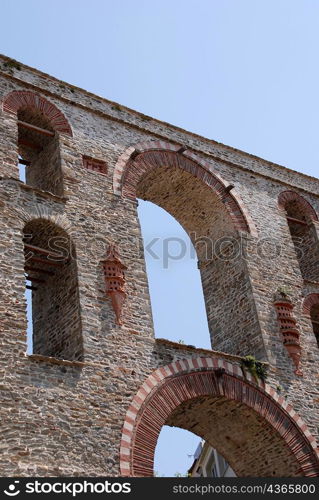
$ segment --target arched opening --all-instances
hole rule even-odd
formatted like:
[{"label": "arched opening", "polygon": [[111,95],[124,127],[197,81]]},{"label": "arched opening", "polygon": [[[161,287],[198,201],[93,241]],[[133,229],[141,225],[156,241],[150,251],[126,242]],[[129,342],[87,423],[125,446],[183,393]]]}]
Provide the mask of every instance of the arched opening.
[{"label": "arched opening", "polygon": [[310,315],[314,333],[318,347],[319,347],[319,300],[318,303],[313,305],[310,310]]},{"label": "arched opening", "polygon": [[[260,343],[256,342],[256,320],[251,285],[242,252],[240,231],[236,221],[240,219],[242,226],[246,223],[238,214],[238,219],[232,217],[228,202],[229,192],[224,186],[214,187],[216,180],[208,173],[195,169],[196,165],[188,159],[186,164],[182,155],[174,152],[166,152],[153,151],[140,154],[128,168],[123,180],[123,195],[139,198],[154,203],[174,217],[186,232],[196,250],[202,285],[211,340],[213,348],[227,352],[245,355],[252,352],[258,357],[264,357],[264,347],[260,337]],[[238,326],[244,324],[244,333]],[[195,340],[190,344],[196,344]]]},{"label": "arched opening", "polygon": [[311,293],[305,297],[303,304],[303,313],[308,316],[311,321],[313,331],[318,347],[319,347],[319,293]]},{"label": "arched opening", "polygon": [[220,397],[203,396],[203,397],[191,399],[179,406],[166,421],[165,425],[187,429],[200,437],[223,457],[239,477],[266,477],[270,476],[283,477],[299,475],[300,467],[296,459],[282,441],[281,437],[274,432],[270,425],[266,424],[253,410],[249,409],[243,404]]},{"label": "arched opening", "polygon": [[18,152],[19,156],[18,161],[20,180],[31,186],[50,192],[58,196],[63,196],[63,186],[60,153],[60,145],[59,134],[64,134],[72,137],[72,130],[67,120],[61,111],[51,102],[42,96],[31,91],[12,91],[4,97],[2,106],[3,111],[14,115],[17,121],[18,131]]},{"label": "arched opening", "polygon": [[20,176],[20,180],[31,186],[47,191],[59,196],[63,196],[63,186],[61,166],[59,138],[50,122],[40,111],[25,107],[21,107],[17,112],[18,124],[18,143]]},{"label": "arched opening", "polygon": [[211,348],[200,275],[197,265],[196,252],[188,235],[179,223],[167,212],[158,206],[150,202],[139,200],[138,212],[144,244],[144,250],[153,316],[155,336],[177,342],[203,348]]},{"label": "arched opening", "polygon": [[[159,369],[152,373],[139,390],[128,411],[124,425],[121,452],[121,475],[146,477],[153,475],[154,453],[160,431],[164,425],[174,426],[186,429],[199,436],[222,455],[239,477],[278,477],[317,476],[319,472],[319,465],[315,441],[306,427],[290,406],[276,398],[274,389],[253,385],[239,375],[240,368],[225,362],[221,363],[226,368],[220,369],[220,359],[201,358],[181,360]],[[197,370],[190,366],[198,366]]]},{"label": "arched opening", "polygon": [[24,226],[25,271],[27,284],[27,289],[31,295],[27,296],[29,315],[32,308],[32,324],[29,320],[29,334],[33,338],[28,340],[29,351],[32,343],[32,353],[68,360],[83,360],[83,345],[80,310],[76,256],[74,245],[67,233],[57,225],[45,219],[33,219]]},{"label": "arched opening", "polygon": [[304,279],[317,281],[319,278],[318,264],[319,256],[319,247],[318,240],[315,229],[312,222],[317,219],[316,213],[309,203],[297,193],[290,191],[282,192],[279,198],[279,204],[285,211],[289,229],[295,249],[301,273]]}]

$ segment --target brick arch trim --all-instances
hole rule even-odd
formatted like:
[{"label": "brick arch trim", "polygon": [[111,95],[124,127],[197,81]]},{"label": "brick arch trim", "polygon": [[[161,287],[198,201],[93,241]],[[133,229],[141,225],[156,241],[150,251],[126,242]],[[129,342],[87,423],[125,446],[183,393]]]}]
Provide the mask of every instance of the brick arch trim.
[{"label": "brick arch trim", "polygon": [[49,120],[53,127],[57,132],[72,136],[72,130],[64,114],[51,102],[42,96],[30,91],[12,91],[4,97],[2,104],[3,111],[14,114],[17,114],[20,108],[26,107],[34,109],[41,112]]},{"label": "brick arch trim", "polygon": [[[221,359],[205,357],[198,357],[177,361],[156,370],[147,378],[138,391],[127,411],[123,427],[120,451],[120,476],[153,476],[153,457],[159,433],[172,411],[185,401],[197,397],[208,395],[220,396],[243,403],[254,410],[268,422],[281,436],[300,465],[300,471],[304,476],[313,477],[319,476],[319,453],[315,438],[310,433],[307,426],[284,399],[278,395],[276,391],[268,385],[260,382],[256,384],[250,374],[244,379],[240,366]],[[163,388],[167,389],[167,397],[161,399],[159,393]],[[187,385],[187,377],[192,377],[192,384]],[[218,369],[223,369],[224,375],[218,376]]]},{"label": "brick arch trim", "polygon": [[17,218],[20,222],[22,230],[29,222],[40,220],[53,224],[65,232],[72,239],[75,233],[74,226],[65,214],[56,214],[48,212],[37,207],[37,209],[33,211],[29,211],[22,209],[13,209],[15,213]]},{"label": "brick arch trim", "polygon": [[308,316],[310,316],[311,310],[312,307],[319,304],[319,293],[311,293],[304,298],[303,305],[303,313]]},{"label": "brick arch trim", "polygon": [[298,193],[294,191],[288,190],[280,193],[278,200],[278,204],[281,209],[285,210],[286,204],[292,201],[298,203],[302,210],[304,214],[314,221],[318,221],[318,217],[316,211],[308,201]]},{"label": "brick arch trim", "polygon": [[[211,188],[224,205],[231,218],[236,229],[252,234],[253,236],[257,236],[257,231],[253,221],[244,205],[240,196],[234,187],[230,192],[226,189],[230,184],[225,181],[216,173],[212,171],[212,166],[206,161],[197,157],[195,153],[187,150],[182,153],[177,153],[181,146],[172,144],[164,141],[148,141],[129,147],[119,158],[115,167],[113,179],[113,190],[116,195],[135,199],[137,186],[140,179],[145,172],[157,167],[164,166],[176,166],[192,174]],[[131,159],[132,153],[139,153]]]}]

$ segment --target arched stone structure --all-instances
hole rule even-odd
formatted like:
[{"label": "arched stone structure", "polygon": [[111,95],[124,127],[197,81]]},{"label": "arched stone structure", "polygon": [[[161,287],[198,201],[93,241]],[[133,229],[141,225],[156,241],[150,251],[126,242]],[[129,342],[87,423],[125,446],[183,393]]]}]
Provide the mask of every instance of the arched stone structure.
[{"label": "arched stone structure", "polygon": [[[235,459],[241,457],[239,475],[250,476],[297,476],[317,476],[319,472],[319,464],[317,444],[305,425],[289,404],[270,387],[262,383],[256,384],[250,375],[244,380],[240,367],[224,360],[200,357],[177,361],[154,371],[146,380],[135,396],[127,413],[123,428],[120,456],[121,460],[121,475],[126,476],[152,476],[154,451],[161,427],[166,424],[178,425],[194,432],[209,440],[213,446],[223,446],[220,450],[234,469],[239,469]],[[232,437],[226,436],[221,440],[219,434],[230,422],[237,431],[231,445]],[[205,436],[203,431],[213,425],[219,428],[215,441],[207,431]],[[191,428],[184,424],[187,413],[194,413]],[[241,434],[236,426],[241,417],[242,412],[243,418]],[[270,428],[273,441],[268,440]],[[249,450],[250,457],[244,461]],[[200,402],[192,408],[195,401]],[[228,427],[227,434],[232,432]],[[221,426],[217,423],[222,419]],[[218,404],[218,410],[213,409]],[[206,418],[212,418],[211,423]],[[202,422],[203,417],[207,423]],[[246,419],[249,423],[245,426]],[[272,458],[267,461],[267,456]]]},{"label": "arched stone structure", "polygon": [[72,130],[65,116],[54,104],[42,96],[30,91],[12,91],[3,98],[2,107],[3,111],[15,114],[22,108],[29,108],[42,113],[50,122],[52,126],[57,132],[71,136],[72,136]]},{"label": "arched stone structure", "polygon": [[[227,351],[230,338],[233,345],[233,352],[241,355],[240,336],[237,324],[247,322],[246,332],[251,328],[256,331],[255,316],[252,291],[249,280],[242,280],[239,291],[237,281],[238,275],[247,276],[247,267],[244,257],[241,236],[248,237],[257,235],[256,229],[234,187],[225,182],[219,175],[213,172],[208,162],[198,159],[194,152],[182,151],[180,147],[161,141],[149,141],[128,149],[119,159],[115,168],[113,190],[125,199],[133,199],[138,198],[152,202],[164,209],[181,224],[189,236],[196,251],[206,305],[207,317],[212,344],[218,350]],[[234,307],[236,319],[221,314],[219,310],[224,310],[231,301]],[[266,357],[261,337],[255,347],[260,357]],[[228,338],[220,333],[227,330]]]},{"label": "arched stone structure", "polygon": [[304,300],[303,303],[303,313],[308,316],[310,316],[311,308],[316,305],[319,305],[319,293],[312,293],[308,295],[307,295]]},{"label": "arched stone structure", "polygon": [[131,198],[136,198],[136,192],[138,183],[145,173],[149,173],[153,169],[163,166],[176,167],[190,173],[212,189],[216,195],[223,203],[235,226],[238,230],[250,233],[256,237],[257,232],[254,224],[246,209],[242,200],[234,188],[229,189],[231,186],[221,178],[218,174],[213,172],[211,166],[208,162],[197,157],[197,155],[186,149],[182,153],[181,146],[162,141],[151,141],[138,144],[127,149],[120,157],[115,167],[113,179],[113,189],[115,194]]},{"label": "arched stone structure", "polygon": [[314,221],[318,221],[318,217],[316,212],[310,203],[303,197],[298,193],[294,191],[288,190],[280,193],[278,200],[278,204],[281,209],[285,210],[287,204],[293,202],[299,206],[301,210],[310,220]]}]

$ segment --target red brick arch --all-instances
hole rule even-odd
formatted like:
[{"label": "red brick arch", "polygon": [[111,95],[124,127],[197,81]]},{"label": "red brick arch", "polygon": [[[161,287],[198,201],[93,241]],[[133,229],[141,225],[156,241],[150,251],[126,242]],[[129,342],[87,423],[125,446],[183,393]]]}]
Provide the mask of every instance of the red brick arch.
[{"label": "red brick arch", "polygon": [[41,112],[50,122],[52,126],[57,132],[72,136],[72,130],[64,114],[52,103],[42,96],[30,91],[12,91],[4,97],[2,105],[3,111],[15,114],[22,108],[31,108]]},{"label": "red brick arch", "polygon": [[[156,444],[161,429],[172,412],[183,403],[197,397],[208,396],[221,397],[244,404],[253,410],[279,434],[299,465],[299,470],[302,475],[312,477],[319,476],[319,456],[316,441],[300,418],[283,398],[279,396],[275,390],[266,384],[260,383],[256,384],[250,375],[244,380],[240,366],[221,359],[199,357],[177,361],[156,370],[148,377],[135,396],[127,412],[123,427],[120,454],[120,472],[122,476],[141,476],[145,477],[153,475],[153,461]],[[221,368],[225,371],[222,377],[218,376],[216,370]]]},{"label": "red brick arch", "polygon": [[162,141],[148,141],[130,147],[121,155],[116,164],[113,179],[113,189],[115,194],[134,199],[136,198],[136,191],[139,181],[145,172],[161,166],[178,167],[190,173],[209,186],[224,204],[233,222],[236,229],[250,233],[254,236],[257,236],[257,230],[240,197],[234,188],[229,191],[227,189],[229,183],[225,181],[216,173],[212,171],[212,167],[208,162],[197,157],[193,152],[186,150],[181,153],[177,153],[181,146]]},{"label": "red brick arch", "polygon": [[312,293],[305,297],[304,301],[303,302],[303,313],[309,316],[310,316],[311,310],[312,307],[319,304],[319,293]]},{"label": "red brick arch", "polygon": [[296,202],[300,207],[304,215],[308,216],[310,220],[318,221],[318,217],[316,211],[308,201],[298,193],[294,191],[288,190],[280,193],[278,200],[278,204],[281,209],[285,210],[287,203],[292,202]]}]

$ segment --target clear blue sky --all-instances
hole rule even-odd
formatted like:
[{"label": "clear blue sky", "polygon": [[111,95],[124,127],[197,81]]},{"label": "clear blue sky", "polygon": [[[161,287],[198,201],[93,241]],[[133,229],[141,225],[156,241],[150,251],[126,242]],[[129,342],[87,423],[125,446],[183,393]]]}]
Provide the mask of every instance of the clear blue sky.
[{"label": "clear blue sky", "polygon": [[[56,0],[52,2],[41,0],[2,0],[0,4],[1,22],[1,52],[73,84],[157,118],[311,175],[318,176],[319,152],[318,144],[319,126],[319,72],[318,59],[319,37],[319,0]],[[202,346],[208,345],[208,335],[195,259],[177,261],[165,271],[157,260],[147,259],[156,335]],[[198,439],[181,432],[172,435],[164,430],[159,443],[155,467],[164,475],[186,470],[192,462],[186,455],[194,452]],[[140,215],[145,239],[160,235],[174,236],[182,231],[169,216],[150,204],[140,204]]]}]

